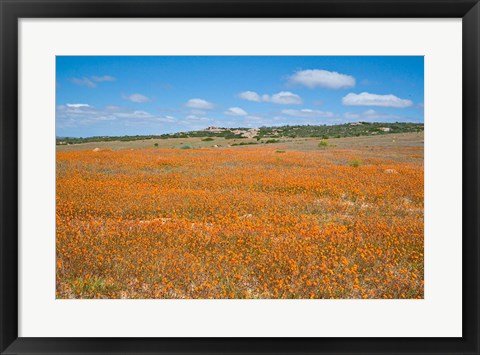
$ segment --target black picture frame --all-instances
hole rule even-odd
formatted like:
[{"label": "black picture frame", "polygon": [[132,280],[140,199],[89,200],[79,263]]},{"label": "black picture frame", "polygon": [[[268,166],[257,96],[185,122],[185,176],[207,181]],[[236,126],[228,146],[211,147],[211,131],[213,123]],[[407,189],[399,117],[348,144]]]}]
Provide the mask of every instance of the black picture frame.
[{"label": "black picture frame", "polygon": [[[478,186],[479,166],[480,66],[480,6],[477,0],[277,0],[99,0],[0,0],[1,23],[0,150],[1,211],[0,218],[0,350],[1,354],[121,354],[186,354],[223,353],[341,354],[479,354],[479,254],[479,190]],[[86,18],[211,17],[233,18],[238,17],[331,18],[335,17],[354,18],[463,18],[463,60],[463,154],[463,236],[463,281],[463,336],[459,338],[22,338],[18,337],[18,129],[18,19],[23,18],[78,18]]]}]

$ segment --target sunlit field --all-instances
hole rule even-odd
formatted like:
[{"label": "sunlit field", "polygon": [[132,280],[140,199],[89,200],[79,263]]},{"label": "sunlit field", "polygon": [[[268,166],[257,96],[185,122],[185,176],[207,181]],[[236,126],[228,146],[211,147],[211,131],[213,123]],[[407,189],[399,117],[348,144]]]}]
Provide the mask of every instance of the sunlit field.
[{"label": "sunlit field", "polygon": [[322,145],[319,139],[297,140],[274,144],[214,148],[215,142],[200,142],[187,150],[170,142],[158,147],[149,142],[131,149],[105,144],[96,149],[83,145],[57,150],[56,213],[56,294],[57,298],[297,298],[424,298],[424,180],[422,135],[409,134],[407,143],[391,136],[332,139]]}]

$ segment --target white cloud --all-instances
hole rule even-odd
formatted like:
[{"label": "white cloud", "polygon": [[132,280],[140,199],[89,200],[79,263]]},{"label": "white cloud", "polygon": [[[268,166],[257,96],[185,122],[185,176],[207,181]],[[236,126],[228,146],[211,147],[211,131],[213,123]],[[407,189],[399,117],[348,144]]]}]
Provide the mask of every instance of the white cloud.
[{"label": "white cloud", "polygon": [[243,99],[246,100],[256,102],[261,102],[261,98],[260,95],[255,92],[251,91],[247,91],[240,93],[238,96]]},{"label": "white cloud", "polygon": [[69,108],[78,108],[87,107],[91,107],[90,105],[86,104],[68,104],[68,103],[65,105]]},{"label": "white cloud", "polygon": [[241,108],[237,107],[232,107],[223,113],[227,114],[225,115],[238,116],[245,116],[249,114]]},{"label": "white cloud", "polygon": [[302,104],[303,102],[301,98],[297,95],[293,93],[287,91],[283,91],[276,94],[271,95],[268,99],[263,101],[267,101],[278,104]]},{"label": "white cloud", "polygon": [[193,99],[188,100],[185,106],[190,108],[199,109],[209,110],[214,108],[214,105],[211,103],[205,100],[197,98],[193,98]]},{"label": "white cloud", "polygon": [[148,97],[138,93],[136,93],[122,97],[125,99],[132,102],[137,103],[144,103],[150,101],[150,100]]},{"label": "white cloud", "polygon": [[278,93],[271,95],[266,94],[260,95],[258,93],[251,91],[246,91],[239,94],[240,98],[250,101],[259,102],[269,102],[279,104],[299,104],[304,103],[300,96],[288,91],[282,91]]},{"label": "white cloud", "polygon": [[350,88],[355,86],[355,78],[352,76],[335,72],[317,69],[311,69],[307,70],[303,70],[295,72],[292,76],[289,77],[289,83],[292,84],[302,85],[312,89],[316,87],[322,87],[332,89]]},{"label": "white cloud", "polygon": [[342,103],[347,106],[377,106],[386,107],[403,108],[412,106],[412,101],[410,100],[398,98],[397,96],[391,94],[389,95],[382,95],[372,94],[367,92],[363,92],[359,94],[351,93],[342,98]]},{"label": "white cloud", "polygon": [[308,118],[331,118],[335,116],[334,112],[323,111],[308,109],[294,110],[296,109],[286,109],[281,111],[284,114],[295,117]]}]

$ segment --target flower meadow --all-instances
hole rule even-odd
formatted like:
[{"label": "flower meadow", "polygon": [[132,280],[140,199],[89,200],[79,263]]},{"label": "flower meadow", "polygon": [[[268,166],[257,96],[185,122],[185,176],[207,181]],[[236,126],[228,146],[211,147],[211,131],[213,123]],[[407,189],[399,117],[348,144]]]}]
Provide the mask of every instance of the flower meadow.
[{"label": "flower meadow", "polygon": [[402,147],[338,148],[299,150],[264,145],[256,147],[181,149],[148,148],[129,150],[101,150],[57,151],[56,159],[56,298],[134,298],[153,299],[256,298],[373,299],[424,298],[424,188],[423,147]]}]

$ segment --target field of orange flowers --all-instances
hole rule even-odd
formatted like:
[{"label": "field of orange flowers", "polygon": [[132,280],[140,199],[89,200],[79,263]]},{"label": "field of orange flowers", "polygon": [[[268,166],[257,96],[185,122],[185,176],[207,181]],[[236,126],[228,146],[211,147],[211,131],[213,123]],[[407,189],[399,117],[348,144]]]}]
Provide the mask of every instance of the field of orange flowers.
[{"label": "field of orange flowers", "polygon": [[367,298],[423,298],[424,253],[424,196],[423,147],[385,147],[348,149],[330,148],[305,151],[279,150],[271,146],[186,150],[153,148],[146,149],[57,152],[56,267],[56,298]]}]

